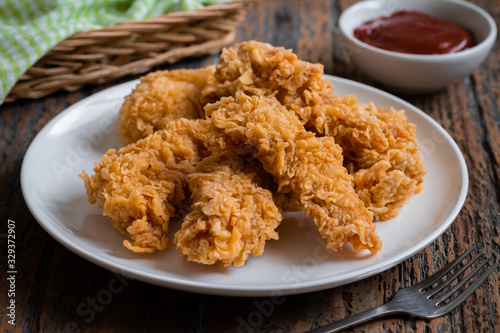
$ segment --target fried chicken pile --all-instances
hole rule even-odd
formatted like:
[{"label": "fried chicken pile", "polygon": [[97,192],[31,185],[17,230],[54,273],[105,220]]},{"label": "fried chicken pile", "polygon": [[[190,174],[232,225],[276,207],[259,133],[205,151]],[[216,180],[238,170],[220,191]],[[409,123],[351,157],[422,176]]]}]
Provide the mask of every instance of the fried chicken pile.
[{"label": "fried chicken pile", "polygon": [[129,238],[123,245],[135,252],[151,252],[165,249],[168,244],[169,221],[176,215],[183,219],[182,227],[173,235],[173,243],[180,255],[192,261],[204,264],[220,264],[226,267],[244,265],[248,257],[262,255],[267,240],[278,240],[277,229],[284,217],[284,210],[301,209],[312,219],[331,250],[339,251],[349,242],[356,251],[369,250],[373,255],[381,250],[382,243],[376,232],[375,222],[387,220],[399,214],[398,210],[416,193],[421,191],[425,172],[416,141],[414,125],[408,122],[403,111],[381,109],[372,104],[360,104],[353,95],[341,96],[335,94],[331,83],[323,77],[323,65],[302,61],[290,50],[264,43],[248,41],[223,50],[217,65],[195,70],[160,71],[146,75],[125,100],[119,114],[120,126],[117,135],[128,145],[118,150],[110,149],[95,166],[93,176],[81,173],[90,203],[99,205],[114,227]]},{"label": "fried chicken pile", "polygon": [[355,177],[355,188],[365,204],[373,214],[376,221],[387,220],[398,215],[398,207],[402,207],[412,195],[421,191],[425,173],[416,142],[414,125],[407,122],[404,112],[379,109],[372,105],[361,105],[353,94],[342,97],[335,94],[331,82],[324,78],[322,65],[300,60],[291,50],[262,43],[250,41],[223,51],[214,75],[208,78],[208,85],[202,90],[202,103],[212,103],[226,96],[236,96],[239,92],[251,95],[274,97],[289,110],[295,113],[307,130],[319,136],[331,136],[341,147],[345,160],[344,164]]}]

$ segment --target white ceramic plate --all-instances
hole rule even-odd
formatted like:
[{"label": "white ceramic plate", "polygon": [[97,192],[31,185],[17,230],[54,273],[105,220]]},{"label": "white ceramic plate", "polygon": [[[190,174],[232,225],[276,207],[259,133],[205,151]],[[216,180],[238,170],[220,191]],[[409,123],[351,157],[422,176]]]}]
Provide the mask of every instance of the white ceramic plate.
[{"label": "white ceramic plate", "polygon": [[[73,105],[53,119],[34,139],[24,158],[21,174],[22,191],[29,209],[44,229],[61,244],[87,260],[120,274],[157,285],[195,292],[237,296],[275,296],[300,293],[330,288],[365,278],[391,268],[424,248],[446,230],[459,212],[465,200],[468,184],[466,164],[455,142],[435,121],[413,106],[385,92],[348,80],[327,76],[333,83],[338,94],[356,94],[361,102],[373,101],[378,107],[405,109],[409,120],[417,125],[417,136],[427,173],[424,180],[424,190],[413,197],[401,211],[400,216],[387,222],[377,223],[377,231],[383,242],[383,250],[373,257],[365,253],[357,253],[348,247],[339,253],[329,253],[313,222],[301,213],[288,214],[304,221],[300,225],[284,224],[279,228],[280,240],[268,242],[263,255],[250,258],[243,267],[226,269],[192,263],[179,256],[174,248],[152,254],[136,254],[122,246],[123,236],[111,227],[99,208],[88,203],[83,182],[77,175],[83,170],[92,175],[93,161],[98,161],[107,149],[123,145],[115,135],[118,124],[117,116],[123,97],[130,93],[137,81],[122,84],[91,96]],[[171,236],[179,227],[180,221],[172,223]]]}]

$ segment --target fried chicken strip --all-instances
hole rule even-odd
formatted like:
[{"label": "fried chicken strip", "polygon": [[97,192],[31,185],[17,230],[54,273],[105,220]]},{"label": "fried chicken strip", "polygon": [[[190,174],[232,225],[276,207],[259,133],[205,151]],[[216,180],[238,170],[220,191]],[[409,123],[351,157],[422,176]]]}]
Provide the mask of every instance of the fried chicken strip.
[{"label": "fried chicken strip", "polygon": [[89,202],[103,208],[103,215],[110,218],[112,226],[133,241],[124,240],[123,245],[135,252],[152,252],[165,249],[168,242],[167,236],[170,217],[174,216],[176,207],[185,199],[184,188],[187,183],[187,176],[194,171],[194,164],[207,155],[204,144],[205,136],[210,125],[210,120],[193,120],[182,119],[166,124],[165,129],[118,150],[110,149],[101,159],[101,163],[95,163],[94,175],[90,176],[84,171],[79,175],[84,181]]},{"label": "fried chicken strip", "polygon": [[273,200],[273,194],[270,190],[262,188],[266,175],[258,161],[248,161],[230,152],[223,152],[206,158],[197,165],[193,173],[188,176],[190,189],[193,203],[192,210],[184,219],[181,230],[175,234],[174,241],[180,254],[187,256],[187,260],[209,265],[219,262],[226,267],[244,265],[249,255],[256,256],[263,254],[265,242],[270,239],[278,239],[278,234],[275,230],[283,218],[283,214]]},{"label": "fried chicken strip", "polygon": [[358,251],[367,249],[373,253],[380,251],[381,242],[375,231],[372,213],[366,208],[353,188],[352,178],[342,165],[341,149],[331,137],[317,138],[313,133],[306,131],[298,118],[273,98],[238,94],[237,98],[227,97],[205,107],[205,112],[212,118],[214,135],[213,145],[222,149],[232,149],[240,152],[252,149],[266,171],[274,175],[279,187],[279,191],[296,193],[299,197],[306,214],[314,220],[321,234],[327,241],[327,246],[337,252],[348,242]]},{"label": "fried chicken strip", "polygon": [[202,69],[183,69],[167,71],[158,71],[150,73],[140,79],[140,82],[125,99],[119,113],[120,126],[118,130],[118,135],[125,144],[134,142],[164,128],[168,122],[182,118],[191,119],[204,118],[203,105],[200,101],[202,89],[206,86],[208,78],[212,76],[215,69],[213,65]]}]

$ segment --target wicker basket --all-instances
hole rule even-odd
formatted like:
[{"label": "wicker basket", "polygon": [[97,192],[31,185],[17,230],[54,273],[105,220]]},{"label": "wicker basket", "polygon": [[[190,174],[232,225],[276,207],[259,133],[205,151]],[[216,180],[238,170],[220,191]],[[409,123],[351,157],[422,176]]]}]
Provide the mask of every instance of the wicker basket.
[{"label": "wicker basket", "polygon": [[233,42],[238,26],[244,18],[246,7],[256,0],[234,0],[228,2],[207,6],[202,9],[168,14],[146,20],[125,22],[98,30],[75,34],[57,45],[22,75],[5,99],[6,103],[23,98],[39,98],[60,90],[75,91],[88,84],[105,83],[127,75],[143,73],[155,66],[164,63],[172,63],[189,56],[198,56],[215,53]]}]

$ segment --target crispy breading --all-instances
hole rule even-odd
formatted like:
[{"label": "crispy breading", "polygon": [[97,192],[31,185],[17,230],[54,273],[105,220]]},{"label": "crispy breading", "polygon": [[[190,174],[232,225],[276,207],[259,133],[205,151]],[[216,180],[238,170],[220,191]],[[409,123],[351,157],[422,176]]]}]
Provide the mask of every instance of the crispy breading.
[{"label": "crispy breading", "polygon": [[417,143],[415,134],[416,126],[408,122],[403,111],[380,109],[371,103],[365,107],[370,114],[380,120],[385,135],[389,144],[388,149],[381,151],[366,149],[351,150],[348,157],[350,166],[354,171],[354,182],[356,190],[365,203],[375,214],[375,219],[382,221],[395,217],[399,214],[398,208],[403,206],[410,199],[413,194],[418,193],[422,190],[423,179],[426,173]]},{"label": "crispy breading", "polygon": [[193,119],[204,118],[203,105],[200,101],[202,89],[207,83],[209,77],[213,76],[215,66],[211,66],[200,69],[183,69],[167,71],[158,71],[150,73],[140,79],[140,82],[125,99],[119,113],[120,126],[118,130],[118,135],[124,143],[132,143],[153,133],[157,130],[165,128],[168,122],[182,118]]},{"label": "crispy breading", "polygon": [[[264,43],[249,41],[224,49],[220,57],[214,76],[209,78],[207,86],[203,90],[202,102],[213,102],[224,96],[235,96],[239,93],[261,96],[274,96],[283,105],[296,114],[307,129],[319,135],[330,136],[342,147],[342,153],[346,158],[345,166],[355,175],[355,188],[366,205],[375,215],[375,220],[386,220],[399,214],[398,208],[405,204],[411,196],[420,191],[425,172],[416,142],[414,125],[408,123],[402,114],[393,110],[384,112],[372,106],[367,107],[359,103],[354,95],[339,96],[334,93],[332,84],[324,78],[322,65],[302,61],[290,50]],[[386,166],[382,173],[382,165]]]},{"label": "crispy breading", "polygon": [[269,190],[263,188],[263,180],[260,176],[265,174],[257,160],[248,161],[230,152],[223,152],[206,158],[197,165],[193,173],[188,176],[192,200],[192,212],[185,216],[181,230],[175,234],[174,241],[180,254],[187,256],[187,260],[209,265],[218,262],[224,266],[243,266],[249,255],[256,256],[263,254],[265,242],[270,239],[278,239],[278,234],[275,230],[283,218],[283,214],[273,201],[273,193]]},{"label": "crispy breading", "polygon": [[99,163],[94,164],[94,175],[90,176],[84,171],[79,175],[84,181],[89,202],[103,208],[103,215],[110,218],[113,227],[131,239],[123,242],[126,247],[135,252],[151,252],[164,249],[168,242],[167,236],[170,217],[174,216],[176,207],[185,199],[184,188],[187,183],[187,176],[194,171],[194,164],[207,155],[203,142],[210,124],[210,120],[194,120],[180,119],[165,126],[165,130],[158,131],[146,138],[117,150],[113,149],[108,150]]},{"label": "crispy breading", "polygon": [[214,137],[213,143],[223,149],[229,149],[245,153],[252,149],[266,171],[272,174],[278,183],[280,192],[292,192],[298,195],[307,215],[313,218],[321,234],[327,241],[327,247],[337,252],[348,242],[357,250],[368,250],[375,253],[381,250],[381,242],[375,231],[375,227],[372,221],[373,215],[365,206],[353,188],[352,177],[342,165],[341,149],[331,137],[315,137],[314,133],[306,131],[297,116],[288,110],[275,99],[268,97],[248,96],[244,94],[237,94],[237,98],[227,97],[205,107],[205,112],[212,118]]},{"label": "crispy breading", "polygon": [[300,60],[291,50],[280,47],[275,47],[270,44],[253,41],[247,41],[223,50],[214,75],[209,78],[207,86],[202,90],[202,103],[214,102],[224,96],[234,96],[242,92],[248,95],[267,96],[274,96],[282,104],[289,109],[294,111],[308,130],[335,137],[339,141],[348,141],[359,146],[369,148],[378,147],[386,147],[387,143],[379,125],[357,102],[352,96],[343,98],[334,94],[332,83],[323,77],[323,65]]},{"label": "crispy breading", "polygon": [[[315,104],[316,100],[308,99],[309,95],[320,95],[325,92],[331,93],[333,85],[322,77],[323,65],[299,60],[293,52],[282,47],[275,47],[267,43],[248,41],[223,49],[219,59],[214,76],[210,77],[207,85],[202,91],[202,102],[207,103],[215,102],[222,97],[235,95],[242,92],[248,95],[267,96],[274,96],[284,105],[289,108],[293,105],[299,108]],[[297,112],[303,123],[309,121],[310,115]]]}]

